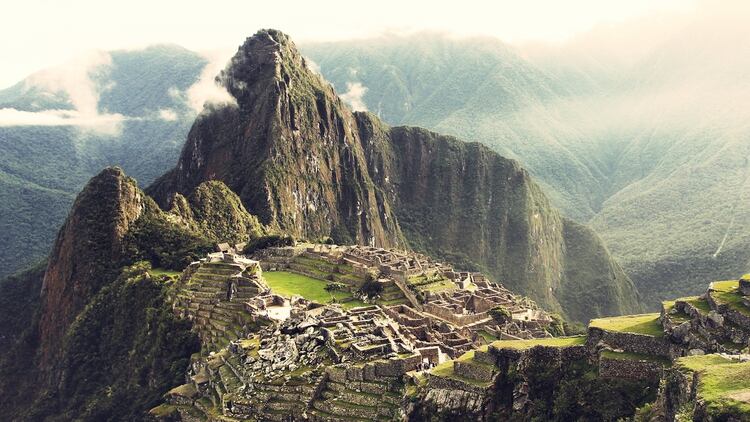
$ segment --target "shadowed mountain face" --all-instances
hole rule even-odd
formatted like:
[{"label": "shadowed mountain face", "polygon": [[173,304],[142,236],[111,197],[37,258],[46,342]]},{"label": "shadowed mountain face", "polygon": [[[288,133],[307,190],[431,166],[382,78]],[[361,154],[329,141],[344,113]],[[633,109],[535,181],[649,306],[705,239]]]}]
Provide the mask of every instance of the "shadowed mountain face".
[{"label": "shadowed mountain face", "polygon": [[481,144],[470,144],[418,128],[386,126],[371,114],[351,112],[325,81],[311,71],[287,36],[277,31],[262,31],[247,40],[219,77],[238,104],[205,109],[195,122],[176,167],[146,190],[164,207],[169,206],[175,193],[187,193],[203,181],[214,179],[222,181],[240,196],[246,208],[266,225],[308,239],[330,237],[335,241],[386,246],[406,246],[444,258],[468,269],[485,270],[495,278],[553,310],[563,311],[570,317],[582,321],[597,315],[623,313],[640,309],[635,289],[595,234],[559,215],[519,163],[502,157]]}]

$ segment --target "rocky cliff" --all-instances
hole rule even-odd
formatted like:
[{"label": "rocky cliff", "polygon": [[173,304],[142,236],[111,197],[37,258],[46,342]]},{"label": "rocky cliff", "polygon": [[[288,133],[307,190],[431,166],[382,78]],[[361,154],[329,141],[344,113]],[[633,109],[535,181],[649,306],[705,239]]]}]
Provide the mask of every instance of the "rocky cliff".
[{"label": "rocky cliff", "polygon": [[128,229],[142,213],[144,195],[138,189],[134,181],[126,177],[120,169],[108,168],[93,178],[78,196],[69,215],[59,233],[50,256],[42,287],[41,299],[40,342],[43,367],[53,366],[62,345],[62,340],[70,324],[93,296],[108,282],[115,278],[116,263],[122,260],[122,241]]},{"label": "rocky cliff", "polygon": [[194,124],[177,166],[148,189],[162,206],[169,206],[175,193],[187,193],[204,180],[221,180],[238,194],[249,211],[259,216],[262,223],[304,238],[317,239],[330,236],[337,242],[409,247],[441,257],[467,269],[487,270],[493,277],[551,309],[581,321],[597,315],[623,313],[639,310],[637,292],[594,233],[561,217],[522,167],[478,144],[464,142],[417,128],[401,127],[389,128],[372,115],[351,112],[343,105],[331,86],[309,69],[288,36],[269,29],[247,39],[219,79],[236,100],[236,105],[207,108]]},{"label": "rocky cliff", "polygon": [[208,110],[199,116],[189,134],[177,167],[154,184],[149,191],[162,206],[167,205],[175,192],[190,192],[203,181],[214,179],[222,181],[238,194],[249,211],[259,217],[261,222],[300,237],[315,238],[330,236],[341,243],[361,243],[390,246],[403,244],[395,218],[370,178],[352,114],[335,94],[332,87],[308,69],[303,58],[286,35],[273,30],[260,32],[246,41],[219,77],[238,104]]}]

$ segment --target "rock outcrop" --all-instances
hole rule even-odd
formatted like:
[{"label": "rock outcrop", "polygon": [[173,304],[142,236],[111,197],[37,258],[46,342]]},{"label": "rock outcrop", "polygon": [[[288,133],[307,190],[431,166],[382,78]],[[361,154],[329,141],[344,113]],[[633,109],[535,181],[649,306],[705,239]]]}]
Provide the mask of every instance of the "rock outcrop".
[{"label": "rock outcrop", "polygon": [[335,242],[383,246],[405,246],[434,255],[466,269],[480,270],[545,306],[580,321],[596,316],[638,311],[640,306],[635,288],[593,232],[562,217],[518,163],[504,158],[477,143],[465,143],[418,128],[401,127],[389,128],[372,115],[351,112],[336,95],[332,87],[312,72],[287,36],[275,30],[263,30],[246,40],[219,79],[235,99],[237,104],[207,107],[194,124],[176,167],[147,189],[162,207],[170,207],[176,194],[186,194],[206,180],[221,180],[240,196],[245,207],[266,225],[312,241],[330,236]]},{"label": "rock outcrop", "polygon": [[262,223],[300,237],[311,238],[333,237],[338,242],[395,246],[403,243],[395,218],[370,178],[352,114],[335,94],[332,87],[307,68],[305,61],[285,34],[271,30],[260,32],[246,41],[219,77],[238,104],[208,110],[199,116],[189,134],[177,167],[157,181],[149,190],[161,205],[168,205],[174,192],[187,193],[206,180],[221,180],[238,194],[249,211],[259,217]]},{"label": "rock outcrop", "polygon": [[40,347],[43,367],[48,368],[54,365],[62,346],[62,340],[68,328],[78,314],[101,288],[116,277],[115,271],[123,256],[123,239],[129,228],[142,213],[144,196],[133,180],[129,178],[118,168],[107,168],[92,179],[78,196],[69,215],[59,233],[51,254],[43,282],[41,296]]}]

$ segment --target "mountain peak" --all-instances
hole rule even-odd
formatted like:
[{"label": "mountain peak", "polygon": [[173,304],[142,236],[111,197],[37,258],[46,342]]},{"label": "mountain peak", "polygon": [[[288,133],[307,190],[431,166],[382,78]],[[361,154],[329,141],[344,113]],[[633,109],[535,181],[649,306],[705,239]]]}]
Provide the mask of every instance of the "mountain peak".
[{"label": "mountain peak", "polygon": [[143,197],[134,180],[130,178],[118,167],[108,167],[92,178],[75,200],[69,215],[59,232],[50,257],[42,288],[42,310],[40,326],[43,365],[52,365],[59,350],[63,334],[91,297],[113,277],[115,264],[120,261],[122,254],[122,240],[130,225],[140,216],[143,209]]},{"label": "mountain peak", "polygon": [[273,86],[277,91],[290,87],[292,80],[302,78],[312,82],[318,82],[314,74],[307,69],[306,62],[289,36],[280,31],[272,29],[264,29],[247,38],[230,61],[226,69],[221,72],[218,79],[237,100],[240,106],[246,105],[252,96],[256,96],[268,87]]}]

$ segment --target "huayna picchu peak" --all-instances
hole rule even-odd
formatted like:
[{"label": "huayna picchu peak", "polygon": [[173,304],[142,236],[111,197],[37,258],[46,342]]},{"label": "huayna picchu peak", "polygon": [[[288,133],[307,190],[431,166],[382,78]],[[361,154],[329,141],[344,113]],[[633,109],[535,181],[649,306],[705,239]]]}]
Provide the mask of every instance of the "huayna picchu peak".
[{"label": "huayna picchu peak", "polygon": [[263,29],[247,39],[215,79],[232,99],[206,104],[193,123],[176,165],[144,190],[119,167],[108,167],[92,178],[77,196],[46,262],[2,282],[0,302],[0,406],[0,414],[11,421],[322,421],[585,420],[596,421],[749,420],[750,277],[712,283],[703,295],[663,302],[661,312],[645,314],[636,288],[592,229],[562,216],[521,164],[482,145],[416,127],[386,125],[375,114],[351,110],[284,32]]},{"label": "huayna picchu peak", "polygon": [[297,237],[314,240],[331,239],[336,243],[409,248],[446,260],[470,270],[480,270],[518,292],[527,295],[549,309],[581,322],[596,316],[639,311],[637,291],[594,232],[561,216],[518,162],[504,158],[480,144],[464,142],[411,126],[390,128],[371,114],[350,111],[327,82],[309,68],[289,37],[276,30],[264,30],[247,39],[218,78],[236,100],[236,104],[207,107],[194,124],[176,167],[147,189],[160,205],[168,208],[175,193],[187,194],[204,181],[218,179],[239,195],[245,207],[265,225]]}]

